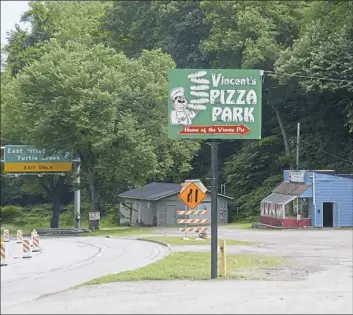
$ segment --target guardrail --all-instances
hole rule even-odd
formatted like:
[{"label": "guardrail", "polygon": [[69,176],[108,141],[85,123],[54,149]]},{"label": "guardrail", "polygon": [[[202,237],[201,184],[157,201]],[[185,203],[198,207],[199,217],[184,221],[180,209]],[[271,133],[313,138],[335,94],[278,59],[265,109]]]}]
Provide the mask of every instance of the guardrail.
[{"label": "guardrail", "polygon": [[89,233],[90,231],[86,229],[67,228],[38,228],[37,230],[38,234],[43,235],[75,235],[83,233]]}]

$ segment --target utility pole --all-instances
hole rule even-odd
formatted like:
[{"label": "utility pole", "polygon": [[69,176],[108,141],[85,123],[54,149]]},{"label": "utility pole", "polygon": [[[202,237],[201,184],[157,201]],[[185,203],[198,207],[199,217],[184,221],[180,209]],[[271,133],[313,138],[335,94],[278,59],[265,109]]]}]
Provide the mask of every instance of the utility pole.
[{"label": "utility pole", "polygon": [[300,122],[298,122],[297,127],[297,145],[296,152],[297,150],[296,155],[296,169],[299,170],[299,153],[300,137]]},{"label": "utility pole", "polygon": [[219,142],[212,141],[210,145],[211,145],[211,163],[212,173],[211,196],[211,279],[217,279],[217,269],[218,271],[217,264],[218,260],[217,256],[218,248],[218,230],[217,232],[218,224],[217,199],[218,195],[218,146]]},{"label": "utility pole", "polygon": [[78,157],[78,159],[74,161],[77,162],[75,184],[74,201],[74,217],[75,223],[74,221],[74,226],[76,229],[80,229],[80,160]]}]

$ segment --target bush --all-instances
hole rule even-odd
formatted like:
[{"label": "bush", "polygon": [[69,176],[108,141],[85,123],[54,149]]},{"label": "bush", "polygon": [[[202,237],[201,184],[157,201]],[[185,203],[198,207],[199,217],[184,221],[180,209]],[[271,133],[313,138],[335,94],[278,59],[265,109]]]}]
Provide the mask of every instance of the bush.
[{"label": "bush", "polygon": [[[253,191],[238,198],[232,202],[230,206],[232,211],[232,221],[251,220],[258,221],[260,214],[260,206],[261,200],[269,195],[272,191],[282,180],[282,174],[276,175],[270,177],[263,182],[263,184]],[[239,207],[239,211],[238,215],[236,215],[235,204]]]},{"label": "bush", "polygon": [[[38,204],[24,207],[8,205],[1,208],[1,224],[11,224],[21,228],[28,227],[34,228],[45,227],[49,227],[52,214],[52,205],[49,203],[45,204]],[[74,227],[74,206],[71,202],[70,204],[62,205],[60,213],[60,219],[59,227]],[[109,206],[105,214],[101,216],[101,227],[114,227],[119,225],[119,214],[115,207]],[[84,227],[88,226],[88,215],[89,203],[81,203],[81,226]]]},{"label": "bush", "polygon": [[2,222],[4,222],[8,223],[11,221],[15,221],[16,219],[20,219],[24,212],[24,208],[20,206],[6,205],[8,206],[5,206],[1,207],[1,218]]}]

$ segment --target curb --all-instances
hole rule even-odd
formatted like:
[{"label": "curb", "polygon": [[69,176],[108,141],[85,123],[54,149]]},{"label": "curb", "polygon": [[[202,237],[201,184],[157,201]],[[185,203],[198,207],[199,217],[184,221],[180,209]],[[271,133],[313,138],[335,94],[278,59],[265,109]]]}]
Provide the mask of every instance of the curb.
[{"label": "curb", "polygon": [[136,238],[136,240],[141,241],[149,242],[151,243],[155,243],[163,246],[168,248],[171,251],[169,252],[173,252],[173,251],[169,244],[166,243],[161,241],[147,239],[141,238]]}]

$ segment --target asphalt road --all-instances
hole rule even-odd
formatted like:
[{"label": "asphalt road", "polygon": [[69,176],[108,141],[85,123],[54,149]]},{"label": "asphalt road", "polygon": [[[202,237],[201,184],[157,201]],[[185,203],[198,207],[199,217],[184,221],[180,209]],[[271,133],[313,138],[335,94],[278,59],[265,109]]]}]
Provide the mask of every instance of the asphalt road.
[{"label": "asphalt road", "polygon": [[[70,266],[51,272],[41,280],[40,274],[24,281],[27,285],[23,288],[18,280],[12,289],[10,284],[2,285],[2,313],[71,314],[283,314],[352,314],[353,278],[352,267],[353,235],[352,230],[274,231],[239,230],[223,227],[219,229],[220,238],[229,238],[258,241],[261,245],[248,247],[240,246],[227,247],[227,252],[284,256],[291,264],[283,270],[273,270],[269,281],[228,280],[204,281],[159,281],[114,283],[98,286],[90,286],[62,292],[33,301],[33,298],[51,290],[41,287],[56,283],[63,288],[98,276],[96,265],[102,254],[87,245],[77,245],[69,252],[81,250],[91,252],[86,254],[87,260],[90,254],[97,256],[79,264],[72,256]],[[136,262],[142,263],[141,259],[145,259],[145,263],[164,255],[166,250],[144,242],[139,243],[124,241],[109,239],[96,239],[93,245],[101,248],[105,245],[117,247],[115,254],[107,257],[102,264],[105,273],[110,273],[129,268],[137,267]],[[132,248],[132,244],[136,244],[135,260],[131,265],[128,258],[124,257],[129,255],[128,249],[123,253],[118,252],[119,248]],[[174,250],[209,250],[209,246],[193,246],[175,247]],[[21,295],[27,298],[28,303],[15,306]],[[35,291],[43,290],[30,297],[27,291],[31,289]],[[174,229],[166,229],[158,233],[167,234]],[[113,264],[115,260],[120,262],[118,267]],[[8,286],[9,290],[4,295],[3,290]],[[74,245],[77,239],[67,243]],[[7,281],[15,279],[9,275]],[[88,265],[93,260],[95,265]],[[27,275],[17,275],[23,278]],[[28,263],[34,263],[36,259]]]},{"label": "asphalt road", "polygon": [[[42,252],[34,253],[31,259],[14,259],[15,254],[20,252],[21,246],[12,241],[8,244],[10,253],[7,266],[1,266],[1,314],[22,313],[37,313],[36,304],[44,297],[54,294],[91,279],[109,274],[138,268],[160,259],[169,253],[168,248],[160,245],[141,241],[96,237],[76,237],[41,239]],[[49,311],[56,312],[55,308],[49,307]]]},{"label": "asphalt road", "polygon": [[272,281],[268,282],[260,281],[178,281],[127,283],[116,283],[93,287],[85,287],[56,295],[39,301],[28,308],[28,313],[33,312],[37,314],[352,314],[352,279],[337,277],[335,273],[339,271],[332,270],[329,274],[316,274],[306,281],[286,282]]}]

